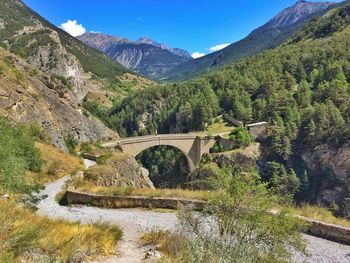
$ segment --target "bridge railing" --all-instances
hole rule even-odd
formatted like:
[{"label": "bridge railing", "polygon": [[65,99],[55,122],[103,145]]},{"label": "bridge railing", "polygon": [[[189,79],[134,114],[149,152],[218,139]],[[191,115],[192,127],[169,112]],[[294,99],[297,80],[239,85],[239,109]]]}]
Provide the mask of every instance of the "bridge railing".
[{"label": "bridge railing", "polygon": [[135,137],[132,137],[118,140],[118,142],[122,143],[125,142],[144,141],[158,139],[178,139],[176,138],[183,139],[193,139],[197,138],[197,136],[192,134],[160,134],[158,135],[151,135]]}]

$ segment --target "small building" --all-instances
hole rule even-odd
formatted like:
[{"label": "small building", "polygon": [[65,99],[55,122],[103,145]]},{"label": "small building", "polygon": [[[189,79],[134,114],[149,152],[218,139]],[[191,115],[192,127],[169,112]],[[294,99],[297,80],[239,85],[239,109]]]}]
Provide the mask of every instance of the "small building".
[{"label": "small building", "polygon": [[238,127],[242,127],[244,126],[243,122],[240,121],[232,117],[227,114],[223,114],[223,119],[235,126]]},{"label": "small building", "polygon": [[269,127],[267,122],[257,122],[259,123],[255,123],[246,125],[246,126],[248,130],[254,138],[255,139],[265,139],[268,135],[268,129]]}]

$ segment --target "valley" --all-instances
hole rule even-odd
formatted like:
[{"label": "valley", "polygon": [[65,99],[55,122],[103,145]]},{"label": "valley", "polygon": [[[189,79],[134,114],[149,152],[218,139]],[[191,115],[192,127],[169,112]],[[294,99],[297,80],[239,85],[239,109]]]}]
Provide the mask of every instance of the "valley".
[{"label": "valley", "polygon": [[[140,37],[151,31],[156,37],[165,24],[150,29],[149,24],[157,19],[173,23],[172,12],[145,17],[128,18],[128,38],[90,30],[92,24],[100,27],[99,21],[108,20],[109,8],[96,3],[96,20],[84,26],[75,20],[68,20],[67,24],[76,27],[68,29],[63,24],[56,26],[30,8],[30,1],[1,0],[0,11],[0,214],[0,263],[25,262],[182,262],[186,263],[209,262],[252,263],[269,262],[350,262],[350,6],[349,2],[311,2],[299,0],[283,10],[238,42],[219,45],[222,49],[209,48],[201,58],[193,58],[186,50],[159,43],[148,37]],[[162,32],[177,45],[179,37],[172,32]],[[132,11],[119,13],[115,20],[123,18]],[[87,3],[79,12],[84,13],[91,3]],[[150,10],[138,10],[146,15]]]}]

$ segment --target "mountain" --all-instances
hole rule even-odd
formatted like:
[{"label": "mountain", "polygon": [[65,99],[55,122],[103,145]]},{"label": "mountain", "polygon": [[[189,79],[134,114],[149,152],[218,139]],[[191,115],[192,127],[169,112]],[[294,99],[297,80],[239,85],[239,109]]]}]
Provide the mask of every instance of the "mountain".
[{"label": "mountain", "polygon": [[86,44],[103,52],[114,60],[120,63],[126,67],[144,76],[155,79],[164,74],[171,69],[182,63],[192,60],[190,54],[184,50],[176,48],[172,48],[162,44],[160,44],[147,37],[141,37],[136,41],[132,41],[122,38],[99,33],[87,33],[77,38]]},{"label": "mountain", "polygon": [[117,135],[97,120],[87,114],[82,107],[83,100],[89,92],[104,92],[105,88],[113,83],[121,86],[121,78],[130,71],[104,54],[90,47],[56,27],[26,6],[21,0],[1,0],[0,19],[0,114],[20,122],[34,123],[46,129],[53,139],[53,144],[65,149],[64,137],[71,136],[80,141],[90,141],[107,139]]},{"label": "mountain", "polygon": [[245,38],[219,51],[212,53],[200,58],[181,64],[163,75],[163,79],[174,80],[180,80],[187,79],[198,76],[215,68],[221,67],[245,57],[251,56],[265,50],[274,48],[281,44],[296,32],[308,21],[314,16],[323,12],[335,3],[325,2],[308,2],[301,0],[299,0],[292,6],[284,10],[262,26],[252,32]]},{"label": "mountain", "polygon": [[56,27],[26,6],[22,1],[14,0],[1,0],[2,6],[0,10],[0,44],[14,53],[25,59],[30,63],[42,70],[59,75],[72,76],[80,76],[86,73],[91,73],[98,77],[112,80],[117,76],[129,71],[127,69],[110,59],[102,53],[83,44],[79,41],[62,30]]},{"label": "mountain", "polygon": [[166,46],[168,45],[160,44],[145,36],[140,38],[136,41],[136,42],[140,43],[153,45],[161,48],[167,50],[176,55],[190,59],[192,59],[191,55],[185,50],[178,48],[173,48]]}]

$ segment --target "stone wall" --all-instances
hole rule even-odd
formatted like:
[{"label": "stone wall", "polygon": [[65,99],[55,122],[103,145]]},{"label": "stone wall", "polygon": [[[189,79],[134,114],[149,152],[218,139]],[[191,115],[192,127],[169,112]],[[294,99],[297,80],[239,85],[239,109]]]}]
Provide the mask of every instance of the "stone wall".
[{"label": "stone wall", "polygon": [[[67,192],[67,201],[68,205],[72,205],[76,204],[96,206],[96,207],[117,208],[153,208],[176,209],[182,206],[186,206],[190,205],[194,207],[194,209],[198,211],[203,210],[208,203],[204,201],[180,199],[180,198],[143,197],[139,196],[105,196],[79,192],[69,189]],[[326,239],[350,245],[350,228],[340,226],[326,223],[301,216],[295,215],[298,218],[306,222],[308,226],[305,232],[312,235]],[[271,211],[272,214],[276,214],[276,211]]]},{"label": "stone wall", "polygon": [[227,139],[223,137],[219,137],[219,141],[222,145],[224,147],[225,151],[229,151],[233,149],[236,145],[236,142],[229,139]]},{"label": "stone wall", "polygon": [[68,205],[78,204],[85,205],[89,205],[98,207],[119,208],[154,208],[173,209],[177,209],[182,206],[186,206],[190,205],[194,207],[195,210],[203,210],[207,202],[201,201],[188,200],[177,198],[146,197],[140,196],[107,196],[84,193],[69,189],[66,196]]},{"label": "stone wall", "polygon": [[232,117],[226,114],[223,114],[223,116],[224,120],[225,120],[233,125],[238,127],[242,127],[244,126],[243,122],[239,121],[240,120],[235,119]]},{"label": "stone wall", "polygon": [[338,225],[330,224],[318,221],[308,218],[301,216],[297,216],[297,217],[311,225],[307,228],[307,233],[308,233],[315,236],[334,241],[350,245],[350,228],[343,227]]},{"label": "stone wall", "polygon": [[268,123],[266,122],[261,122],[257,123],[246,125],[247,128],[251,134],[254,138],[255,139],[263,139],[267,137],[268,135]]}]

